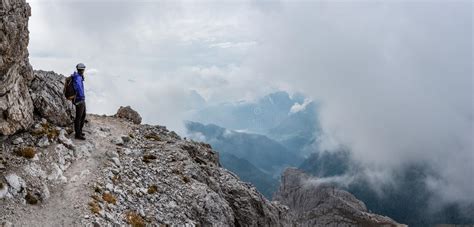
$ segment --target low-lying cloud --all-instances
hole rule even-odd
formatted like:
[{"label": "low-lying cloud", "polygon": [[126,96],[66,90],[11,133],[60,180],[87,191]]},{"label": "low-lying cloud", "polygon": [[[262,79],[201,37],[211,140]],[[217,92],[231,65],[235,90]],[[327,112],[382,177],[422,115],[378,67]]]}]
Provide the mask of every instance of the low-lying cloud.
[{"label": "low-lying cloud", "polygon": [[468,1],[444,2],[433,1],[411,2],[398,1],[392,2],[333,2],[319,1],[315,2],[283,2],[279,11],[264,15],[260,22],[263,28],[261,32],[262,45],[253,50],[253,58],[246,61],[256,70],[271,78],[286,81],[295,89],[300,89],[322,102],[320,121],[324,131],[352,150],[356,159],[374,171],[381,171],[385,169],[401,169],[413,163],[428,163],[440,176],[428,182],[432,189],[446,201],[474,201],[473,101],[472,42],[472,3]]}]

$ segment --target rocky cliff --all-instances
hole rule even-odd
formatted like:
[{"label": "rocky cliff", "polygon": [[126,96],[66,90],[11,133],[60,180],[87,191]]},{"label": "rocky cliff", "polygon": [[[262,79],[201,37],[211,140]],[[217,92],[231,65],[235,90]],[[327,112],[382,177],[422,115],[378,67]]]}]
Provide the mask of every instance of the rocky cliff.
[{"label": "rocky cliff", "polygon": [[281,178],[281,184],[279,189],[273,198],[288,206],[294,223],[299,226],[404,226],[387,217],[370,213],[363,202],[359,200],[347,191],[337,189],[329,185],[318,185],[314,184],[309,175],[295,168],[287,168],[284,172]]},{"label": "rocky cliff", "polygon": [[28,52],[27,47],[29,39],[28,24],[28,18],[31,13],[29,5],[23,0],[1,0],[0,11],[0,107],[0,135],[9,135],[14,133],[19,130],[25,129],[31,125],[33,121],[33,104],[28,90],[28,86],[33,77],[32,68],[28,61]]}]

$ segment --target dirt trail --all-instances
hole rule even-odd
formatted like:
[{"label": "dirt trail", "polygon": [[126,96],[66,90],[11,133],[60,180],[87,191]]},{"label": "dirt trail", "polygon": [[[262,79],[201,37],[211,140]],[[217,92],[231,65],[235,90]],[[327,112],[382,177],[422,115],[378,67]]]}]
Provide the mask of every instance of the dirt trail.
[{"label": "dirt trail", "polygon": [[116,150],[116,145],[110,142],[112,138],[115,138],[130,132],[128,124],[119,123],[115,122],[122,120],[109,117],[102,117],[94,115],[88,115],[88,122],[84,128],[87,140],[81,141],[72,139],[76,147],[86,147],[90,151],[90,155],[79,159],[72,163],[70,167],[64,172],[64,176],[69,180],[64,184],[60,184],[55,188],[50,188],[51,196],[47,201],[38,205],[20,205],[13,210],[13,215],[14,219],[9,221],[16,226],[83,226],[89,223],[86,218],[91,215],[87,205],[90,200],[90,195],[93,189],[93,182],[102,167],[108,163],[106,155],[106,150]]}]

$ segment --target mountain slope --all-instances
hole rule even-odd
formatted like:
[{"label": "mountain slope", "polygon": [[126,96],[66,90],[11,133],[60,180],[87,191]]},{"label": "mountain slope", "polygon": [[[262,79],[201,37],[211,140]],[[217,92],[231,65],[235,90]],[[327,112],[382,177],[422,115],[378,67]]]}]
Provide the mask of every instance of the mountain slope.
[{"label": "mountain slope", "polygon": [[337,189],[328,185],[316,184],[312,183],[310,176],[295,168],[288,168],[282,175],[282,180],[279,191],[275,195],[274,199],[290,207],[290,211],[293,215],[294,223],[298,226],[404,226],[397,223],[390,218],[370,213],[363,202],[357,199],[351,194],[346,191]]},{"label": "mountain slope", "polygon": [[[182,140],[174,133],[160,126],[137,125],[115,117],[89,115],[86,127],[87,141],[73,141],[67,138],[66,128],[51,126],[59,131],[60,137],[47,139],[48,145],[38,146],[45,137],[41,134],[49,124],[40,123],[32,130],[7,138],[3,143],[5,148],[1,153],[7,171],[1,174],[2,184],[8,193],[0,203],[0,221],[7,221],[22,225],[62,225],[98,223],[102,225],[131,223],[126,215],[133,214],[145,223],[164,224],[187,224],[238,226],[256,225],[261,226],[280,226],[285,223],[284,208],[265,199],[254,187],[242,182],[234,174],[220,167],[217,154],[206,144]],[[31,146],[36,152],[32,160],[16,155],[13,151]],[[22,205],[23,201],[27,201],[33,197],[42,206]],[[22,183],[18,187],[8,179],[13,175]],[[19,137],[23,142],[17,143]]]},{"label": "mountain slope", "polygon": [[321,132],[318,119],[317,108],[317,104],[313,102],[310,102],[306,104],[301,104],[304,105],[303,109],[296,112],[291,112],[274,127],[269,129],[265,134],[299,155],[305,156],[309,153],[314,153],[315,151],[313,145]]},{"label": "mountain slope", "polygon": [[287,117],[291,107],[300,99],[298,98],[292,99],[287,92],[279,91],[263,97],[253,102],[244,102],[228,103],[212,104],[204,107],[196,111],[189,120],[206,124],[215,124],[231,130],[242,130],[254,133],[264,134],[269,129],[273,127]]},{"label": "mountain slope", "polygon": [[211,144],[217,151],[224,153],[229,153],[239,158],[245,159],[267,174],[278,176],[284,168],[290,165],[296,165],[300,163],[302,159],[277,142],[265,136],[256,134],[244,133],[228,130],[212,124],[206,125],[195,122],[187,122],[186,127],[189,133],[194,138],[200,138],[204,141]]},{"label": "mountain slope", "polygon": [[223,167],[237,174],[242,181],[249,182],[253,184],[257,188],[259,192],[263,194],[266,198],[271,199],[273,194],[278,188],[278,181],[271,176],[261,171],[247,160],[240,158],[228,153],[219,153],[219,160]]}]

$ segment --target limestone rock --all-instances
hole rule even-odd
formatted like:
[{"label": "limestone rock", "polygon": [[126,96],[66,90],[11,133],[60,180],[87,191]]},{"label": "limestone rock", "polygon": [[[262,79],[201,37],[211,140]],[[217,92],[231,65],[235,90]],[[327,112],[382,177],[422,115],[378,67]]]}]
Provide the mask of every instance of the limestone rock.
[{"label": "limestone rock", "polygon": [[66,136],[67,132],[66,131],[62,129],[59,134],[58,139],[63,145],[70,149],[74,150],[75,148],[75,146],[71,139],[70,139]]},{"label": "limestone rock", "polygon": [[0,199],[2,199],[6,197],[7,197],[8,191],[8,186],[6,185],[1,185],[0,190]]},{"label": "limestone rock", "polygon": [[42,148],[46,147],[50,145],[49,140],[47,136],[44,136],[38,141],[37,146],[41,148]]},{"label": "limestone rock", "polygon": [[15,139],[14,139],[12,143],[15,145],[19,145],[23,143],[24,143],[24,142],[23,138],[19,137]]},{"label": "limestone rock", "polygon": [[0,11],[0,135],[10,135],[20,130],[28,128],[33,123],[33,104],[28,89],[28,85],[33,77],[32,68],[28,61],[28,52],[27,47],[29,40],[28,23],[28,19],[31,14],[30,6],[23,0],[1,0]]},{"label": "limestone rock", "polygon": [[10,187],[10,192],[14,195],[21,192],[26,187],[25,182],[22,178],[17,175],[13,173],[11,173],[5,177],[5,179]]},{"label": "limestone rock", "polygon": [[136,124],[140,124],[142,120],[142,119],[138,112],[134,110],[129,106],[123,107],[121,106],[118,110],[115,116],[118,117],[127,119],[131,121]]},{"label": "limestone rock", "polygon": [[31,83],[30,87],[30,91],[35,111],[42,117],[46,119],[47,121],[59,126],[66,126],[72,124],[75,113],[73,104],[63,96],[63,91],[65,77],[50,71],[34,70],[34,78]]},{"label": "limestone rock", "polygon": [[393,226],[403,226],[388,217],[370,213],[363,202],[359,200],[347,191],[341,190],[328,185],[316,185],[310,182],[311,177],[300,170],[293,168],[287,168],[282,175],[280,187],[273,198],[288,206],[293,216],[294,223],[298,226]]}]

